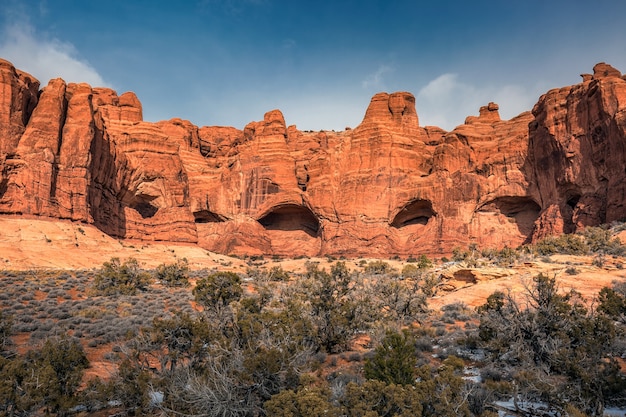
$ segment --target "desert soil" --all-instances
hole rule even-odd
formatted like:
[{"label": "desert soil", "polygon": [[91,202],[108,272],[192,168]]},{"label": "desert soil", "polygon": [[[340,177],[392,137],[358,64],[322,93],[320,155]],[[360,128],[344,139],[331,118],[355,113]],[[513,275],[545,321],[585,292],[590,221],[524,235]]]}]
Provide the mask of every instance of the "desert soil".
[{"label": "desert soil", "polygon": [[[119,240],[109,236],[92,226],[77,222],[6,216],[1,216],[0,221],[0,268],[8,270],[57,269],[85,269],[98,268],[113,257],[123,259],[134,258],[147,269],[186,258],[191,269],[215,269],[245,272],[250,265],[243,260],[207,251],[194,245],[138,241]],[[481,305],[490,294],[497,290],[523,293],[525,287],[537,274],[544,273],[556,277],[562,290],[575,289],[590,301],[603,286],[626,279],[626,269],[620,269],[623,259],[607,257],[602,267],[594,266],[590,257],[555,255],[547,263],[537,259],[507,268],[487,267],[475,269],[476,280],[471,281],[455,280],[454,273],[462,267],[438,267],[443,276],[449,276],[445,290],[441,289],[430,303],[433,308],[456,302],[462,302],[470,306]],[[332,260],[325,258],[278,260],[267,257],[259,263],[264,267],[280,265],[285,271],[304,272],[306,262],[318,262],[322,268],[329,266]],[[349,269],[356,269],[363,265],[362,259],[350,259],[345,261]],[[394,260],[384,260],[400,271],[405,262]],[[575,267],[579,272],[575,275],[570,275],[565,272],[568,267]]]}]

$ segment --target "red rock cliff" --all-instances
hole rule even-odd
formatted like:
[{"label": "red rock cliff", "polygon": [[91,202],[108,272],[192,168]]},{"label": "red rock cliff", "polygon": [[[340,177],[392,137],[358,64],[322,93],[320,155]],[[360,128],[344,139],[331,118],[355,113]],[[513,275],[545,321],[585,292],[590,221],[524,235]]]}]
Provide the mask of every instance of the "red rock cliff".
[{"label": "red rock cliff", "polygon": [[276,109],[241,130],[228,127],[199,127],[180,119],[151,123],[142,121],[141,104],[133,93],[118,95],[112,90],[53,80],[39,92],[39,81],[0,60],[0,213],[46,216],[91,223],[110,235],[124,238],[194,242],[210,250],[227,253],[298,255],[402,255],[449,252],[455,245],[514,246],[548,234],[570,232],[582,227],[626,218],[625,194],[626,82],[619,72],[605,64],[596,65],[593,75],[583,75],[583,83],[546,93],[532,110],[507,121],[500,120],[496,103],[490,103],[451,132],[434,127],[420,127],[412,93],[375,94],[359,127],[341,132],[304,132],[286,124],[282,113]]},{"label": "red rock cliff", "polygon": [[583,83],[550,91],[541,97],[533,110],[534,119],[529,126],[529,153],[527,163],[527,170],[533,178],[533,186],[529,191],[541,206],[542,211],[533,234],[535,238],[546,235],[572,232],[584,227],[626,219],[626,81],[619,71],[604,63],[594,66],[594,75],[583,74]]}]

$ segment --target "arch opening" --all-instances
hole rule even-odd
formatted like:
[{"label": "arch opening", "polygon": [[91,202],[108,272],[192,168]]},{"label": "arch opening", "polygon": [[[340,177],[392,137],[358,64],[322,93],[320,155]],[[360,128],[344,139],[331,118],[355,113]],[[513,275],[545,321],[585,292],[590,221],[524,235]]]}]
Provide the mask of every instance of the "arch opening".
[{"label": "arch opening", "polygon": [[488,202],[479,208],[478,212],[492,212],[501,214],[509,218],[511,222],[515,223],[520,233],[525,236],[529,237],[533,231],[535,222],[539,216],[541,208],[531,197],[510,196],[497,198]]},{"label": "arch opening", "polygon": [[312,211],[306,207],[293,204],[276,207],[262,217],[257,220],[266,230],[291,231],[303,231],[312,237],[317,237],[320,229],[320,225],[319,221]]},{"label": "arch opening", "polygon": [[396,215],[390,224],[392,227],[399,228],[412,225],[426,225],[432,217],[436,215],[432,207],[431,201],[419,199],[411,202],[404,206]]},{"label": "arch opening", "polygon": [[129,205],[130,208],[134,210],[140,214],[142,218],[150,218],[154,216],[158,212],[159,208],[152,204],[150,199],[138,198]]},{"label": "arch opening", "polygon": [[576,194],[574,195],[573,195],[568,198],[567,199],[566,203],[572,210],[575,209],[576,206],[580,200],[581,196],[577,194]]},{"label": "arch opening", "polygon": [[578,187],[571,185],[570,188],[565,191],[563,198],[566,204],[561,206],[561,215],[563,216],[564,226],[563,232],[567,233],[572,233],[576,231],[576,219],[578,210],[577,208],[580,201],[582,197],[582,193]]},{"label": "arch opening", "polygon": [[195,223],[213,223],[222,222],[225,220],[221,216],[215,213],[208,210],[200,210],[193,213]]}]

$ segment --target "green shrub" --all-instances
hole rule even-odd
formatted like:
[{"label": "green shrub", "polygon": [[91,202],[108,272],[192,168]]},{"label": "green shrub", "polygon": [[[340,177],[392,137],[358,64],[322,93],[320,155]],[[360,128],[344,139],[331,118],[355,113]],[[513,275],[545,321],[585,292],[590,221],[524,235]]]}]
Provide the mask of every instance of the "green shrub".
[{"label": "green shrub", "polygon": [[289,277],[289,273],[284,270],[281,266],[273,266],[267,273],[268,279],[271,281],[289,281],[290,275]]},{"label": "green shrub", "polygon": [[505,246],[505,247],[498,251],[496,251],[494,262],[499,265],[510,265],[515,263],[520,257],[519,251]]},{"label": "green shrub", "polygon": [[535,252],[543,256],[555,254],[583,255],[592,254],[598,254],[621,255],[626,253],[626,247],[622,245],[618,238],[614,238],[610,229],[599,227],[587,227],[582,232],[574,234],[566,234],[558,236],[549,236],[539,241],[532,246]]},{"label": "green shrub", "polygon": [[186,287],[190,285],[188,277],[189,271],[188,263],[186,259],[176,261],[176,263],[159,265],[156,270],[156,277],[160,282],[169,287]]},{"label": "green shrub", "polygon": [[618,238],[613,237],[610,229],[599,227],[588,227],[583,230],[582,234],[589,249],[589,252],[598,254],[617,255],[623,255],[626,251],[626,247],[623,246]]},{"label": "green shrub", "polygon": [[456,248],[453,248],[452,256],[452,260],[455,262],[460,262],[466,260],[469,256],[470,258],[470,254],[468,251],[464,251],[460,248],[458,247],[454,247]]},{"label": "green shrub", "polygon": [[239,300],[244,292],[241,286],[241,278],[236,273],[230,272],[218,272],[208,276],[208,277],[197,281],[196,285],[192,291],[196,301],[203,306],[206,310],[218,313],[225,309],[231,302]]},{"label": "green shrub", "polygon": [[12,335],[13,321],[12,317],[11,317],[0,309],[0,354],[4,352],[6,348],[11,342],[10,337]]},{"label": "green shrub", "polygon": [[89,362],[81,345],[77,339],[65,337],[48,339],[40,350],[30,351],[26,359],[30,375],[25,377],[34,379],[25,384],[31,391],[32,398],[39,398],[49,411],[56,413],[66,411],[78,401],[76,395],[81,383],[84,370],[89,366]]},{"label": "green shrub", "polygon": [[94,280],[93,291],[99,295],[133,295],[140,291],[145,291],[152,281],[152,277],[146,272],[140,269],[138,261],[132,258],[127,260],[122,264],[119,258],[115,257],[108,262],[105,262],[102,268],[98,271]]},{"label": "green shrub", "polygon": [[375,261],[370,261],[365,267],[363,272],[374,275],[383,275],[388,273],[392,271],[393,269],[387,262],[379,260]]},{"label": "green shrub", "polygon": [[380,344],[376,349],[374,357],[366,360],[364,368],[364,374],[366,378],[378,380],[388,384],[405,385],[409,385],[414,383],[415,377],[414,373],[417,362],[415,342],[412,336],[407,332],[400,333],[388,331]]},{"label": "green shrub", "polygon": [[403,267],[401,274],[402,278],[417,278],[421,276],[422,272],[420,268],[414,264],[408,264]]},{"label": "green shrub", "polygon": [[308,301],[310,317],[315,328],[315,340],[319,347],[329,353],[337,353],[345,350],[355,333],[366,330],[378,313],[374,311],[370,298],[364,293],[363,282],[347,268],[345,262],[339,261],[331,266],[330,273],[325,270],[320,270],[314,263],[308,266],[306,278],[297,288]]},{"label": "green shrub", "polygon": [[387,384],[381,381],[375,380],[369,380],[360,384],[353,382],[348,383],[345,390],[345,394],[341,401],[347,417],[372,417],[385,416],[404,417],[423,416],[423,404],[426,400],[426,393],[422,390],[411,386],[391,384]]},{"label": "green shrub", "polygon": [[619,319],[621,317],[626,317],[626,296],[613,288],[603,287],[598,294],[599,302],[598,311],[599,311],[615,319]]},{"label": "green shrub", "polygon": [[604,289],[600,295],[599,314],[586,308],[579,294],[573,292],[561,293],[554,279],[540,273],[533,281],[533,286],[527,289],[526,300],[523,304],[510,296],[496,292],[489,297],[486,304],[480,307],[479,341],[492,365],[511,375],[519,390],[520,395],[535,401],[540,399],[553,411],[562,411],[564,404],[570,404],[594,415],[605,406],[611,397],[624,389],[624,380],[613,350],[619,333],[616,323],[611,317],[622,309],[621,297],[609,289]]},{"label": "green shrub", "polygon": [[433,263],[426,255],[422,254],[419,258],[417,262],[417,265],[419,269],[428,269],[433,267]]},{"label": "green shrub", "polygon": [[275,395],[264,404],[267,415],[277,417],[338,417],[342,415],[339,409],[332,404],[329,393],[322,389],[312,388],[302,388],[296,392],[292,390],[284,390]]}]

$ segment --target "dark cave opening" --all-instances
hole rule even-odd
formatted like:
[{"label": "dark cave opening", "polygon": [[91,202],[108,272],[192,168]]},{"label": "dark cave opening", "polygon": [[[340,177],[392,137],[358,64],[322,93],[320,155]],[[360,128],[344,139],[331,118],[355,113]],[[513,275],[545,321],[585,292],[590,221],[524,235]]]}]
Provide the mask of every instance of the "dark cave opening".
[{"label": "dark cave opening", "polygon": [[300,230],[305,232],[312,237],[317,237],[319,232],[320,226],[319,221],[312,211],[306,207],[293,204],[276,207],[257,221],[267,230],[294,231]]},{"label": "dark cave opening", "polygon": [[516,225],[522,235],[526,236],[530,236],[533,231],[535,222],[539,216],[541,208],[532,198],[523,196],[508,196],[497,198],[481,206],[479,212],[492,212],[499,213],[511,219]]},{"label": "dark cave opening", "polygon": [[221,216],[208,210],[200,210],[193,213],[195,223],[213,223],[222,222],[225,220]]},{"label": "dark cave opening", "polygon": [[568,197],[566,203],[572,210],[574,209],[580,200],[581,196],[576,194],[575,195]]},{"label": "dark cave opening", "polygon": [[436,215],[432,207],[432,203],[428,200],[418,199],[419,200],[414,200],[403,207],[396,215],[390,224],[392,227],[399,228],[411,225],[426,225],[431,218]]},{"label": "dark cave opening", "polygon": [[159,208],[155,206],[149,201],[145,199],[139,199],[129,205],[130,208],[135,210],[140,214],[142,218],[150,218],[154,216],[157,212]]}]

